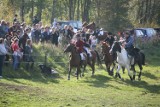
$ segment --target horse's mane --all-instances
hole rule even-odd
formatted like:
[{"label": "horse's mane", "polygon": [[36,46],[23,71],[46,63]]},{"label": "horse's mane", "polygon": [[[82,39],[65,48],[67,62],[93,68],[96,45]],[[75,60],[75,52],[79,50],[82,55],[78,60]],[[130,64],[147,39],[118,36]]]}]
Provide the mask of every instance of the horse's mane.
[{"label": "horse's mane", "polygon": [[97,25],[93,22],[89,24],[85,27],[88,29],[90,29],[95,30],[96,26]]},{"label": "horse's mane", "polygon": [[103,45],[101,46],[109,47],[109,44],[103,41],[101,44]]}]

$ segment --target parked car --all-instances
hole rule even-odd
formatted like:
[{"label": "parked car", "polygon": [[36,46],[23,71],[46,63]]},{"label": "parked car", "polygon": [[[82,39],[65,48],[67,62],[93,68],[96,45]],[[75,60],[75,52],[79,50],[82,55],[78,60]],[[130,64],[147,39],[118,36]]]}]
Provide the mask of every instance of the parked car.
[{"label": "parked car", "polygon": [[145,35],[141,30],[135,29],[134,30],[134,35],[137,37],[145,37]]},{"label": "parked car", "polygon": [[156,34],[160,34],[160,28],[154,28],[154,30],[158,33]]},{"label": "parked car", "polygon": [[147,38],[148,37],[156,36],[156,31],[152,28],[136,28],[136,30],[141,30]]},{"label": "parked car", "polygon": [[123,31],[127,31],[131,33],[132,35],[133,33],[135,37],[145,37],[145,34],[141,31],[143,30],[135,29],[127,29]]},{"label": "parked car", "polygon": [[70,25],[75,29],[80,30],[78,29],[82,29],[82,22],[80,21],[76,21],[70,20],[72,21],[58,21],[59,25],[60,23],[61,29],[63,29],[65,25]]}]

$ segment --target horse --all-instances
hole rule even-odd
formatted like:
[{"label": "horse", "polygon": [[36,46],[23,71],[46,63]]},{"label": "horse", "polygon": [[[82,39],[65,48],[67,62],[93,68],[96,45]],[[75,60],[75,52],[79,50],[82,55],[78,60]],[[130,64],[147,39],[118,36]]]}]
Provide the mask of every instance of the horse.
[{"label": "horse", "polygon": [[96,24],[93,22],[85,26],[86,29],[90,29],[94,31],[96,28]]},{"label": "horse", "polygon": [[100,58],[98,52],[95,50],[90,50],[91,54],[91,57],[88,55],[87,54],[84,49],[84,55],[86,60],[83,60],[81,64],[81,58],[79,53],[78,53],[74,44],[70,43],[70,45],[69,43],[64,51],[65,52],[70,52],[71,54],[70,60],[69,63],[69,69],[68,76],[68,80],[70,79],[70,75],[72,67],[76,67],[77,69],[77,78],[78,80],[78,75],[82,73],[81,72],[80,67],[83,66],[83,69],[82,76],[84,76],[84,72],[87,64],[91,67],[92,71],[92,76],[94,75],[95,71],[95,67],[96,59],[99,63],[100,65]]},{"label": "horse", "polygon": [[[69,43],[64,51],[64,53],[69,52],[71,53],[70,58],[69,65],[68,80],[70,80],[70,74],[73,67],[76,67],[77,71],[76,76],[77,74],[77,81],[79,78],[79,73],[80,75],[81,77],[81,69],[80,68],[82,63],[83,65],[83,73],[85,69],[87,64],[87,60],[84,60],[81,64],[81,59],[80,55],[77,51],[75,45],[71,43]],[[85,56],[86,58],[88,57],[86,56]]]},{"label": "horse", "polygon": [[[106,68],[109,75],[113,76],[114,69],[116,64],[115,63],[115,59],[114,61],[115,58],[109,53],[110,49],[109,43],[108,45],[106,42],[102,42],[101,49],[102,47],[102,53],[104,57],[103,59],[105,63]],[[110,70],[111,65],[113,65],[112,69]],[[115,57],[116,57],[116,56],[115,55]]]},{"label": "horse", "polygon": [[[141,80],[141,76],[142,70],[142,68],[143,70],[142,65],[145,65],[145,55],[141,52],[137,50],[139,49],[135,48],[133,51],[137,54],[135,54],[134,63],[132,59],[133,58],[130,58],[125,48],[122,47],[120,42],[116,41],[115,41],[112,46],[111,51],[110,49],[110,53],[117,53],[117,57],[118,67],[116,73],[116,77],[118,76],[121,80],[121,74],[120,76],[119,72],[121,68],[121,67],[125,67],[127,69],[128,73],[129,76],[131,81],[134,80],[135,80],[136,72],[135,68],[135,64],[138,64],[140,71],[139,76],[138,74],[138,79]],[[130,70],[130,66],[133,71],[133,78],[131,75]]]},{"label": "horse", "polygon": [[[97,59],[99,65],[100,64],[101,64],[100,58],[98,52],[95,50],[90,50],[90,52],[92,56],[90,57],[91,56],[87,55],[87,64],[91,67],[92,71],[92,77],[94,75],[95,71],[95,64]],[[84,49],[84,51],[85,51],[85,50]],[[87,52],[86,51],[86,53],[87,53]]]},{"label": "horse", "polygon": [[107,37],[108,36],[108,32],[107,31],[103,31],[103,35],[100,35],[96,34],[96,38],[100,41],[104,41]]}]

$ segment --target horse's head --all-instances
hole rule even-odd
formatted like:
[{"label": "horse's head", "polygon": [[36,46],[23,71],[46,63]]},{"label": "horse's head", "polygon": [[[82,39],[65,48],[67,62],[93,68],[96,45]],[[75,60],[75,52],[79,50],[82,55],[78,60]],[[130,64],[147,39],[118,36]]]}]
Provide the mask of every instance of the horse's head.
[{"label": "horse's head", "polygon": [[90,29],[95,30],[96,28],[96,24],[93,22],[89,24],[85,27],[88,29]]},{"label": "horse's head", "polygon": [[114,53],[119,52],[121,53],[121,47],[120,42],[116,41],[115,41],[112,46],[110,50],[110,53]]},{"label": "horse's head", "polygon": [[109,49],[110,49],[108,44],[105,42],[103,42],[101,43],[102,53],[105,54],[109,53]]},{"label": "horse's head", "polygon": [[75,50],[75,45],[73,43],[69,43],[66,48],[65,47],[64,53],[68,52],[72,52],[73,50],[74,48]]}]

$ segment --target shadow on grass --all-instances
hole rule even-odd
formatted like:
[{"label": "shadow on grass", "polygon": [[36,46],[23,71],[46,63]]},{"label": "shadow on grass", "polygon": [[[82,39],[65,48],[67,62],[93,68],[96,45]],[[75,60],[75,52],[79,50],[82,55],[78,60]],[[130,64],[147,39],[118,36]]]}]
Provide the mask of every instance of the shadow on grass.
[{"label": "shadow on grass", "polygon": [[116,81],[121,84],[127,83],[125,84],[135,87],[146,89],[149,93],[153,93],[160,94],[160,85],[150,84],[149,84],[145,81],[132,81],[128,79],[121,81]]},{"label": "shadow on grass", "polygon": [[40,69],[36,68],[29,71],[25,70],[23,67],[23,66],[19,69],[15,71],[11,69],[13,68],[5,68],[5,71],[8,71],[3,73],[5,74],[4,75],[3,78],[10,81],[14,81],[15,83],[26,84],[24,83],[19,81],[18,79],[22,79],[34,82],[38,82],[46,84],[48,84],[48,82],[59,83],[59,82],[58,78],[62,78],[58,75],[60,74],[52,74],[50,75],[42,73]]},{"label": "shadow on grass", "polygon": [[112,87],[118,89],[120,88],[113,86],[109,84],[106,83],[110,81],[111,81],[112,77],[111,78],[103,75],[98,74],[100,75],[95,75],[90,78],[85,78],[87,79],[83,82],[88,83],[89,83],[90,86],[104,88],[108,87]]},{"label": "shadow on grass", "polygon": [[144,76],[148,78],[156,80],[154,79],[158,79],[159,78],[154,75],[148,72],[144,72],[146,73],[142,73],[142,76]]}]

